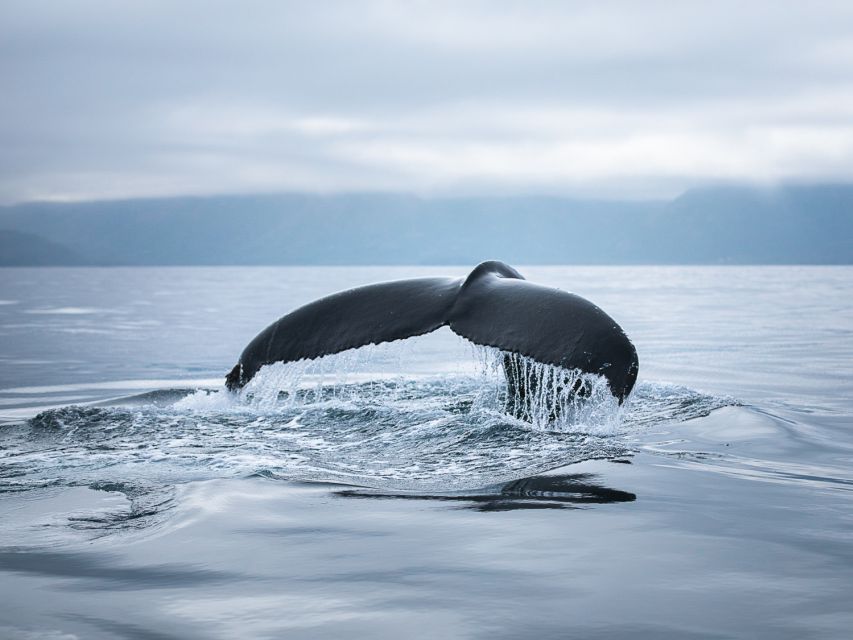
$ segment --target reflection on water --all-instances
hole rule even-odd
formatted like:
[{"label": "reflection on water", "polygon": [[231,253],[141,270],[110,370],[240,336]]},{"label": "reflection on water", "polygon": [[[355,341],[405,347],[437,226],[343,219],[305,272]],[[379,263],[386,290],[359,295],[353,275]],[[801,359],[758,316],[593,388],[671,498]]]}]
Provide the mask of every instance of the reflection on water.
[{"label": "reflection on water", "polygon": [[463,507],[471,510],[485,512],[531,509],[550,509],[579,508],[583,505],[628,502],[636,500],[635,494],[602,486],[594,481],[596,476],[589,474],[574,474],[570,475],[536,476],[512,481],[502,486],[497,493],[466,494],[387,493],[364,489],[354,489],[335,491],[336,496],[351,498],[427,500],[465,503]]},{"label": "reflection on water", "polygon": [[73,588],[88,590],[133,590],[193,587],[205,584],[227,582],[244,577],[239,575],[178,565],[153,565],[141,567],[124,567],[118,557],[107,554],[96,555],[89,553],[34,551],[30,549],[8,550],[0,550],[0,570],[10,572],[69,579],[73,580]]}]

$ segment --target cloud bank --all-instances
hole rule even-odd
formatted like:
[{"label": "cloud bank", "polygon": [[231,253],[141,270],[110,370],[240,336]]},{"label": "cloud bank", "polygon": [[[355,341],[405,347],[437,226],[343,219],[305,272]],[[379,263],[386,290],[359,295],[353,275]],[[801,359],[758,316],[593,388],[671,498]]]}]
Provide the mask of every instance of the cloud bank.
[{"label": "cloud bank", "polygon": [[552,193],[607,197],[668,197],[694,185],[719,181],[848,181],[853,179],[853,10],[851,2],[638,2],[364,1],[130,2],[6,0],[0,7],[0,200],[69,199],[265,191],[411,191],[419,193]]}]

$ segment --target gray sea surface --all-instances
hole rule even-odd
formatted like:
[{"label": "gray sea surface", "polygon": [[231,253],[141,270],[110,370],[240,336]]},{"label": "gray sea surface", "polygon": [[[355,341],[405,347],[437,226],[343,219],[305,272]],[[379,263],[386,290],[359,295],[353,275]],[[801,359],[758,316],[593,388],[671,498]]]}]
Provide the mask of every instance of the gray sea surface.
[{"label": "gray sea surface", "polygon": [[269,367],[239,396],[223,391],[223,380],[244,346],[260,329],[297,306],[334,291],[376,281],[431,275],[464,275],[471,267],[70,268],[0,269],[0,638],[52,639],[287,638],[853,638],[853,267],[525,267],[521,268],[528,279],[583,294],[616,318],[640,353],[640,380],[625,408],[598,398],[560,424],[526,423],[501,412],[502,379],[493,352],[469,344],[446,329],[420,338],[361,349],[311,363]]}]

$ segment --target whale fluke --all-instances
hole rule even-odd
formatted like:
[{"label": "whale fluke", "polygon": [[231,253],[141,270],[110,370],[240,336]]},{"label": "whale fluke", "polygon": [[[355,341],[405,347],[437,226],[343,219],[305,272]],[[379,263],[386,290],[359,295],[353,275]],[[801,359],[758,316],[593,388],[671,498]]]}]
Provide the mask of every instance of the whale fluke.
[{"label": "whale fluke", "polygon": [[543,364],[605,376],[612,392],[622,403],[633,387],[638,373],[638,360],[635,348],[618,324],[597,306],[577,295],[529,282],[511,267],[496,260],[479,264],[466,278],[421,278],[368,285],[334,294],[300,307],[267,327],[250,342],[225,381],[230,390],[240,389],[266,364],[316,358],[371,344],[377,344],[426,334],[445,326],[474,343],[525,356]]}]

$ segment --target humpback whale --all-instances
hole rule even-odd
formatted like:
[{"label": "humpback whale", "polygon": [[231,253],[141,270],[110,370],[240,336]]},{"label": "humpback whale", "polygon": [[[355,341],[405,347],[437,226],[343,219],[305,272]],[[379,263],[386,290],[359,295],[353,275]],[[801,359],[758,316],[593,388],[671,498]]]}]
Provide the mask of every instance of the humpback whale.
[{"label": "humpback whale", "polygon": [[245,385],[264,365],[318,358],[370,344],[379,344],[426,334],[445,326],[475,344],[504,351],[503,366],[510,390],[524,389],[529,383],[513,355],[523,356],[542,364],[605,377],[612,394],[622,403],[632,390],[638,374],[638,358],[635,348],[619,325],[599,307],[575,294],[529,282],[513,268],[499,261],[488,261],[480,264],[465,278],[434,277],[400,280],[363,286],[333,294],[305,305],[284,316],[260,332],[246,347],[226,379],[227,389],[236,391]]}]

